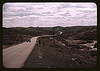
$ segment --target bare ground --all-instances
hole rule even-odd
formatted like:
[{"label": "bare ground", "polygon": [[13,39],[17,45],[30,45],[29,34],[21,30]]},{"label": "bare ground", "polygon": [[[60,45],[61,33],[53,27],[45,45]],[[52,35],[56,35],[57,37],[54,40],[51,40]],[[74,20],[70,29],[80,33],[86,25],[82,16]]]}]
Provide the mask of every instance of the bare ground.
[{"label": "bare ground", "polygon": [[[59,41],[57,43],[57,40],[55,40],[52,38],[42,38],[38,39],[42,42],[38,45],[38,41],[37,40],[37,44],[31,54],[26,61],[23,67],[21,68],[91,68],[96,66],[97,58],[97,51],[90,51],[87,49],[82,50],[78,47],[80,46],[67,46],[61,45],[58,43]],[[74,39],[73,43],[75,41]]]}]

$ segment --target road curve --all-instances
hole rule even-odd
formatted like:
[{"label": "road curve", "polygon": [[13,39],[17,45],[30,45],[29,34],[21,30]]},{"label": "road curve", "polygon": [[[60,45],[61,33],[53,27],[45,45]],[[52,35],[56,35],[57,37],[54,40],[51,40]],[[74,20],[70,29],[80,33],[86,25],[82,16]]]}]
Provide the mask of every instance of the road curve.
[{"label": "road curve", "polygon": [[24,63],[30,54],[35,45],[36,41],[38,37],[34,37],[30,40],[32,41],[28,43],[26,42],[13,46],[5,49],[3,49],[3,66],[6,68],[19,68],[23,66],[24,64]]}]

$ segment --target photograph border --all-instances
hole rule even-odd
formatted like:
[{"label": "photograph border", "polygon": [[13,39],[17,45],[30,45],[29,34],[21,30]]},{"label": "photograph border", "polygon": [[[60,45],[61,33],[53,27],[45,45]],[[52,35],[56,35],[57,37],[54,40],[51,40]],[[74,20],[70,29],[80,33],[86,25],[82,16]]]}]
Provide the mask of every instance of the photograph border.
[{"label": "photograph border", "polygon": [[[0,13],[1,11],[1,18],[0,16],[1,20],[0,23],[1,21],[0,28],[1,26],[0,31],[1,35],[0,36],[0,47],[1,45],[0,51],[1,55],[0,53],[0,64],[1,62],[0,66],[0,70],[4,71],[8,70],[6,71],[19,71],[23,70],[21,71],[26,70],[24,71],[29,70],[27,71],[33,70],[31,71],[36,70],[44,70],[42,71],[47,70],[58,70],[56,71],[61,70],[62,71],[63,70],[68,71],[66,70],[70,71],[74,70],[72,71],[81,71],[79,70],[86,71],[98,71],[99,69],[100,63],[99,59],[100,61],[100,51],[99,47],[100,43],[99,40],[100,42],[100,36],[99,38],[100,34],[100,24],[99,19],[100,21],[99,17],[100,13],[100,3],[99,5],[100,1],[100,0],[3,0],[0,4],[0,9],[1,7]],[[17,68],[19,69],[15,68],[4,68],[3,64],[3,60],[2,57],[3,59],[2,55],[2,51],[3,37],[2,27],[3,19],[2,21],[3,13],[2,15],[3,10],[2,12],[3,7],[2,9],[4,3],[8,3],[6,2],[94,2],[97,6],[97,49],[98,47],[97,52],[97,66],[93,68],[49,68],[51,69],[45,68]]]}]

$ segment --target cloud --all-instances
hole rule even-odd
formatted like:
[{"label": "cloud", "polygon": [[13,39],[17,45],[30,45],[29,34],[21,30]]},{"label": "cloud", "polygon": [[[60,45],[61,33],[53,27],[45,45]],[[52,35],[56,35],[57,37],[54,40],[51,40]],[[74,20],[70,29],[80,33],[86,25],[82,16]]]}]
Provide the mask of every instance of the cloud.
[{"label": "cloud", "polygon": [[8,10],[13,11],[20,11],[18,10],[22,11],[25,11],[27,9],[23,7],[8,7],[8,9],[6,10],[10,11]]},{"label": "cloud", "polygon": [[3,6],[3,26],[6,27],[11,27],[9,26],[17,27],[15,26],[23,27],[28,26],[26,27],[31,26],[39,26],[44,27],[42,26],[46,27],[45,26],[47,27],[49,26],[51,27],[59,25],[62,26],[69,26],[86,25],[97,25],[97,8],[96,4],[91,2],[92,3],[78,3],[64,2],[66,3],[60,2],[62,3],[5,3]]}]

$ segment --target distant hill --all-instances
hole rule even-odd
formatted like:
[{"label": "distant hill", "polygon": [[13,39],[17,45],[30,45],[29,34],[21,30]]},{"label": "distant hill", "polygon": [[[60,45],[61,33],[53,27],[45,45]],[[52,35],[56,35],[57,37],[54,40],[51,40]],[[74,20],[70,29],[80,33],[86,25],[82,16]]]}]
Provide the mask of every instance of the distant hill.
[{"label": "distant hill", "polygon": [[63,32],[62,33],[61,37],[65,38],[66,39],[71,39],[69,38],[74,39],[89,40],[97,40],[97,27],[95,26],[80,26],[66,27],[57,26],[55,27],[31,27],[25,28],[21,27],[7,28],[3,27],[3,45],[11,45],[20,43],[26,41],[29,36],[30,38],[35,36],[46,35],[52,35],[56,34],[59,30]]},{"label": "distant hill", "polygon": [[62,36],[66,38],[70,38],[69,37],[74,39],[78,39],[89,40],[97,40],[97,27],[95,26],[76,26],[72,27],[65,27],[61,28],[60,26],[60,30],[63,32]]}]

